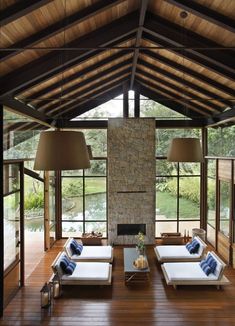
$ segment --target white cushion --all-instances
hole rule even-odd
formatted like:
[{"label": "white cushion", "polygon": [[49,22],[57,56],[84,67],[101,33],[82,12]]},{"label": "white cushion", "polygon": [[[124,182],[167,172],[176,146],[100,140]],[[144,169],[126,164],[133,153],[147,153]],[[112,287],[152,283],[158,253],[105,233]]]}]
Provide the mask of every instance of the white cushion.
[{"label": "white cushion", "polygon": [[197,253],[193,254],[190,254],[186,247],[181,245],[182,246],[176,245],[160,245],[162,246],[157,246],[155,249],[158,253],[161,259],[162,258],[166,259],[175,258],[179,258],[186,259],[184,258],[194,257],[195,259],[200,257],[201,256]]},{"label": "white cushion", "polygon": [[164,263],[164,266],[168,277],[170,281],[188,281],[213,280],[217,280],[217,277],[213,274],[206,275],[201,268],[199,262],[183,262],[181,263]]},{"label": "white cushion", "polygon": [[110,246],[83,246],[83,249],[81,255],[74,255],[71,257],[77,260],[90,259],[111,259],[112,255],[112,247]]},{"label": "white cushion", "polygon": [[62,276],[62,280],[84,280],[89,281],[98,280],[108,280],[109,278],[109,263],[95,262],[81,262],[77,263],[74,271],[72,275],[64,275]]}]

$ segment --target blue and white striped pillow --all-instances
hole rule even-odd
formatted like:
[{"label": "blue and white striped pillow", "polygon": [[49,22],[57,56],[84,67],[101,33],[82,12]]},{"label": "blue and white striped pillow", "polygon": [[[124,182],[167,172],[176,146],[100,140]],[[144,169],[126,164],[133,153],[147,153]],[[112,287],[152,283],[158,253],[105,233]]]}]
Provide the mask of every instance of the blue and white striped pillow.
[{"label": "blue and white striped pillow", "polygon": [[200,266],[203,271],[207,276],[211,273],[212,273],[211,268],[208,264],[206,260],[202,260],[200,263]]},{"label": "blue and white striped pillow", "polygon": [[76,266],[76,263],[72,262],[70,262],[66,268],[66,274],[72,275],[74,270]]},{"label": "blue and white striped pillow", "polygon": [[216,260],[211,256],[213,255],[208,254],[207,258],[206,259],[207,264],[210,266],[212,274],[213,273],[214,273],[216,269],[217,265],[217,264]]}]

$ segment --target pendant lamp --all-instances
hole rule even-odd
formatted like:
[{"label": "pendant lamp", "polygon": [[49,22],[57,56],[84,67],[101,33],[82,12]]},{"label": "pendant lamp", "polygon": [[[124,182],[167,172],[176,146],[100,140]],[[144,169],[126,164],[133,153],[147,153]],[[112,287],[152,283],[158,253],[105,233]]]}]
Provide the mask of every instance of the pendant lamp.
[{"label": "pendant lamp", "polygon": [[202,152],[200,141],[198,138],[173,138],[168,152],[167,159],[168,161],[175,162],[199,162],[203,161],[203,157]]},{"label": "pendant lamp", "polygon": [[84,135],[82,132],[72,131],[67,131],[55,130],[53,131],[49,131],[41,132],[36,155],[35,159],[34,168],[36,170],[43,170],[47,171],[52,170],[73,170],[90,168],[90,163],[89,156],[86,144]]}]

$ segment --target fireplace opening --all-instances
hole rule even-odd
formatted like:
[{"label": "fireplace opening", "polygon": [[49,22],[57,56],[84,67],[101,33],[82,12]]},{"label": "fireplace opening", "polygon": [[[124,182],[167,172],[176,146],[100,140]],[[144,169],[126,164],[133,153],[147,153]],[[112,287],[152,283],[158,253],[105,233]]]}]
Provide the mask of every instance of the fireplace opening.
[{"label": "fireplace opening", "polygon": [[125,235],[136,235],[140,232],[142,232],[145,236],[146,234],[146,224],[117,224],[117,234],[118,236]]}]

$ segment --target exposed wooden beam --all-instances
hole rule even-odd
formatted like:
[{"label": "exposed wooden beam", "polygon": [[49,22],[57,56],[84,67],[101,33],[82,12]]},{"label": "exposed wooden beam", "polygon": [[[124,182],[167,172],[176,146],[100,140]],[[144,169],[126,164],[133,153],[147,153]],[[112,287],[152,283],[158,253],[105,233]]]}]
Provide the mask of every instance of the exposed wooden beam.
[{"label": "exposed wooden beam", "polygon": [[43,125],[45,125],[49,127],[51,127],[52,119],[48,116],[42,113],[15,99],[6,99],[1,103],[17,113],[23,114],[25,116],[29,117],[33,120]]},{"label": "exposed wooden beam", "polygon": [[72,111],[71,110],[63,116],[61,117],[58,115],[54,118],[59,119],[61,118],[61,121],[67,121],[77,117],[78,116],[110,100],[121,94],[122,94],[123,88],[122,84],[127,80],[123,79],[118,82],[115,82],[99,90],[93,94],[93,98],[81,104],[74,107]]},{"label": "exposed wooden beam", "polygon": [[210,118],[208,118],[208,125],[211,125],[216,126],[214,125],[219,125],[231,122],[235,123],[235,106],[229,110],[227,110],[217,115],[215,115]]},{"label": "exposed wooden beam", "polygon": [[[27,86],[28,89],[38,81],[46,80],[53,75],[61,72],[67,69],[72,64],[78,64],[81,59],[92,53],[94,54],[98,50],[90,49],[91,50],[71,51],[66,54],[66,60],[62,60],[63,56],[61,52],[56,51],[56,53],[52,52],[43,56],[8,74],[0,79],[0,96],[4,96],[15,93],[20,93],[23,87]],[[130,34],[137,29],[138,19],[138,14],[136,11],[117,20],[90,33],[67,44],[68,47],[78,47],[95,46],[95,47],[108,45]]]},{"label": "exposed wooden beam", "polygon": [[170,98],[169,99],[165,98],[163,100],[162,96],[163,95],[156,90],[156,88],[153,92],[153,90],[149,88],[147,83],[144,83],[140,80],[138,78],[138,84],[140,82],[140,94],[156,102],[161,104],[161,105],[165,106],[174,111],[190,118],[195,119],[193,118],[204,117],[200,114],[197,114],[197,116],[192,112],[188,110],[186,113],[182,105]]},{"label": "exposed wooden beam", "polygon": [[206,119],[200,118],[202,119],[192,120],[166,120],[156,120],[156,128],[159,129],[164,128],[162,129],[173,128],[182,128],[186,129],[193,128],[201,128],[206,126],[207,124],[207,123]]},{"label": "exposed wooden beam", "polygon": [[[99,79],[119,69],[119,74],[122,74],[122,71],[126,66],[131,64],[131,58],[128,59],[124,61],[110,67],[110,68],[103,70],[90,78],[84,79],[81,82],[68,87],[61,92],[56,95],[53,95],[53,98],[57,97],[59,102],[61,97],[63,103],[63,97],[74,91],[78,90],[82,87],[87,86],[87,84],[89,88],[89,84],[93,83],[93,87],[98,87],[94,83],[95,81],[99,81]],[[50,96],[49,98],[48,96],[46,100],[42,100],[42,102],[39,102],[39,112],[41,109],[46,104],[48,104],[48,100],[50,100]],[[76,97],[76,93],[81,93],[79,91],[71,95]],[[58,106],[58,103],[54,105]],[[79,75],[82,76],[82,74]]]},{"label": "exposed wooden beam", "polygon": [[[96,70],[96,69],[111,63],[116,60],[121,58],[122,57],[126,54],[126,51],[120,51],[110,56],[93,64],[89,65],[89,66],[65,78],[61,82],[61,80],[47,87],[33,93],[30,97],[29,101],[38,99],[43,98],[46,94],[50,93],[58,88],[63,88],[66,84],[71,82],[79,78],[80,77],[90,73],[91,72]],[[27,97],[25,100],[28,101]]]},{"label": "exposed wooden beam", "polygon": [[134,82],[135,76],[135,72],[136,70],[139,53],[139,51],[138,47],[140,46],[142,35],[144,22],[147,9],[149,0],[142,0],[141,2],[140,13],[139,22],[139,26],[137,31],[136,38],[135,46],[138,48],[134,50],[132,68],[131,74],[130,89],[133,89]]},{"label": "exposed wooden beam", "polygon": [[2,11],[0,13],[0,26],[2,27],[12,22],[17,19],[18,19],[47,4],[53,1],[54,0],[22,0],[24,1],[19,1],[8,7]]},{"label": "exposed wooden beam", "polygon": [[[227,86],[216,81],[216,80],[202,74],[194,70],[176,62],[165,57],[159,54],[149,50],[143,50],[140,52],[146,55],[152,59],[156,60],[156,62],[160,62],[166,65],[167,66],[177,70],[197,79],[220,91],[225,93],[235,98],[235,90]],[[144,34],[143,37],[144,39]]]},{"label": "exposed wooden beam", "polygon": [[[79,105],[83,102],[89,100],[86,98],[86,94],[92,93],[89,97],[89,98],[93,97],[94,91],[95,90],[105,85],[109,85],[108,86],[112,85],[112,82],[116,83],[116,79],[120,78],[120,74],[119,72],[107,78],[89,86],[83,90],[77,90],[79,91],[73,94],[74,98],[76,98],[75,100],[67,101],[65,105],[61,105],[57,103],[54,104],[50,106],[46,109],[48,114],[53,114],[57,111],[61,111],[63,115],[63,113],[71,110],[78,105]],[[129,68],[126,68],[126,69],[122,71],[123,76],[129,73]]]},{"label": "exposed wooden beam", "polygon": [[126,82],[125,84],[124,82],[123,87],[123,116],[124,118],[128,118],[129,116],[129,95],[128,90],[129,92],[129,88]]},{"label": "exposed wooden beam", "polygon": [[228,30],[232,32],[235,32],[235,22],[233,19],[226,16],[217,11],[213,10],[194,1],[182,0],[164,0],[167,2],[182,9],[208,21],[211,22],[216,25]]},{"label": "exposed wooden beam", "polygon": [[[163,18],[159,16],[156,16],[147,12],[145,21],[144,30],[156,37],[159,41],[161,46],[172,47],[170,46],[183,47],[187,46],[187,49],[179,49],[173,50],[186,56],[192,60],[195,61],[203,66],[213,70],[222,75],[235,81],[235,61],[234,56],[231,50],[217,50],[209,51],[208,47],[215,48],[221,47],[221,45],[216,43],[193,32],[186,29]],[[201,49],[197,49],[197,47],[203,48],[204,47],[208,49]]]},{"label": "exposed wooden beam", "polygon": [[[167,87],[171,90],[171,89],[175,91],[179,94],[177,98],[180,100],[185,100],[196,108],[197,108],[210,114],[217,113],[221,112],[221,110],[216,108],[216,109],[211,110],[195,102],[183,97],[186,96],[190,98],[194,98],[195,95],[188,90],[187,89],[183,89],[174,84],[160,78],[154,75],[142,70],[138,68],[137,71],[138,72],[146,77],[151,81],[152,80],[156,82],[157,84],[157,88],[166,86]],[[203,98],[197,97],[197,101],[200,102],[204,103],[206,102]]]},{"label": "exposed wooden beam", "polygon": [[108,125],[108,120],[78,120],[68,121],[63,120],[61,121],[59,120],[58,124],[60,124],[61,128],[64,128],[69,129],[67,128],[76,129],[107,129]]},{"label": "exposed wooden beam", "polygon": [[24,174],[28,175],[29,176],[42,182],[44,182],[44,179],[40,177],[40,175],[34,171],[24,167]]},{"label": "exposed wooden beam", "polygon": [[[23,52],[23,48],[31,47],[38,43],[43,41],[65,30],[90,18],[91,18],[99,13],[108,9],[124,1],[125,0],[102,0],[91,5],[75,13],[70,16],[66,17],[62,20],[57,21],[57,22],[34,34],[14,44],[8,49],[21,48]],[[12,50],[8,51],[5,51],[0,54],[0,61],[8,59],[21,51],[17,50],[17,51]],[[33,0],[29,0],[30,4]],[[49,2],[48,0],[43,2]]]},{"label": "exposed wooden beam", "polygon": [[[195,91],[196,91],[205,96],[218,101],[219,102],[224,105],[225,104],[229,106],[230,106],[230,102],[229,102],[225,100],[221,100],[221,98],[210,91],[187,80],[165,70],[161,68],[151,64],[145,61],[146,60],[139,59],[139,64],[152,70],[168,78],[177,82],[182,85],[184,85],[190,88]],[[212,107],[219,111],[219,110],[223,111],[219,107],[212,103]]]},{"label": "exposed wooden beam", "polygon": [[139,116],[140,118],[140,94],[139,85],[136,85],[134,91],[134,117],[138,118]]}]

